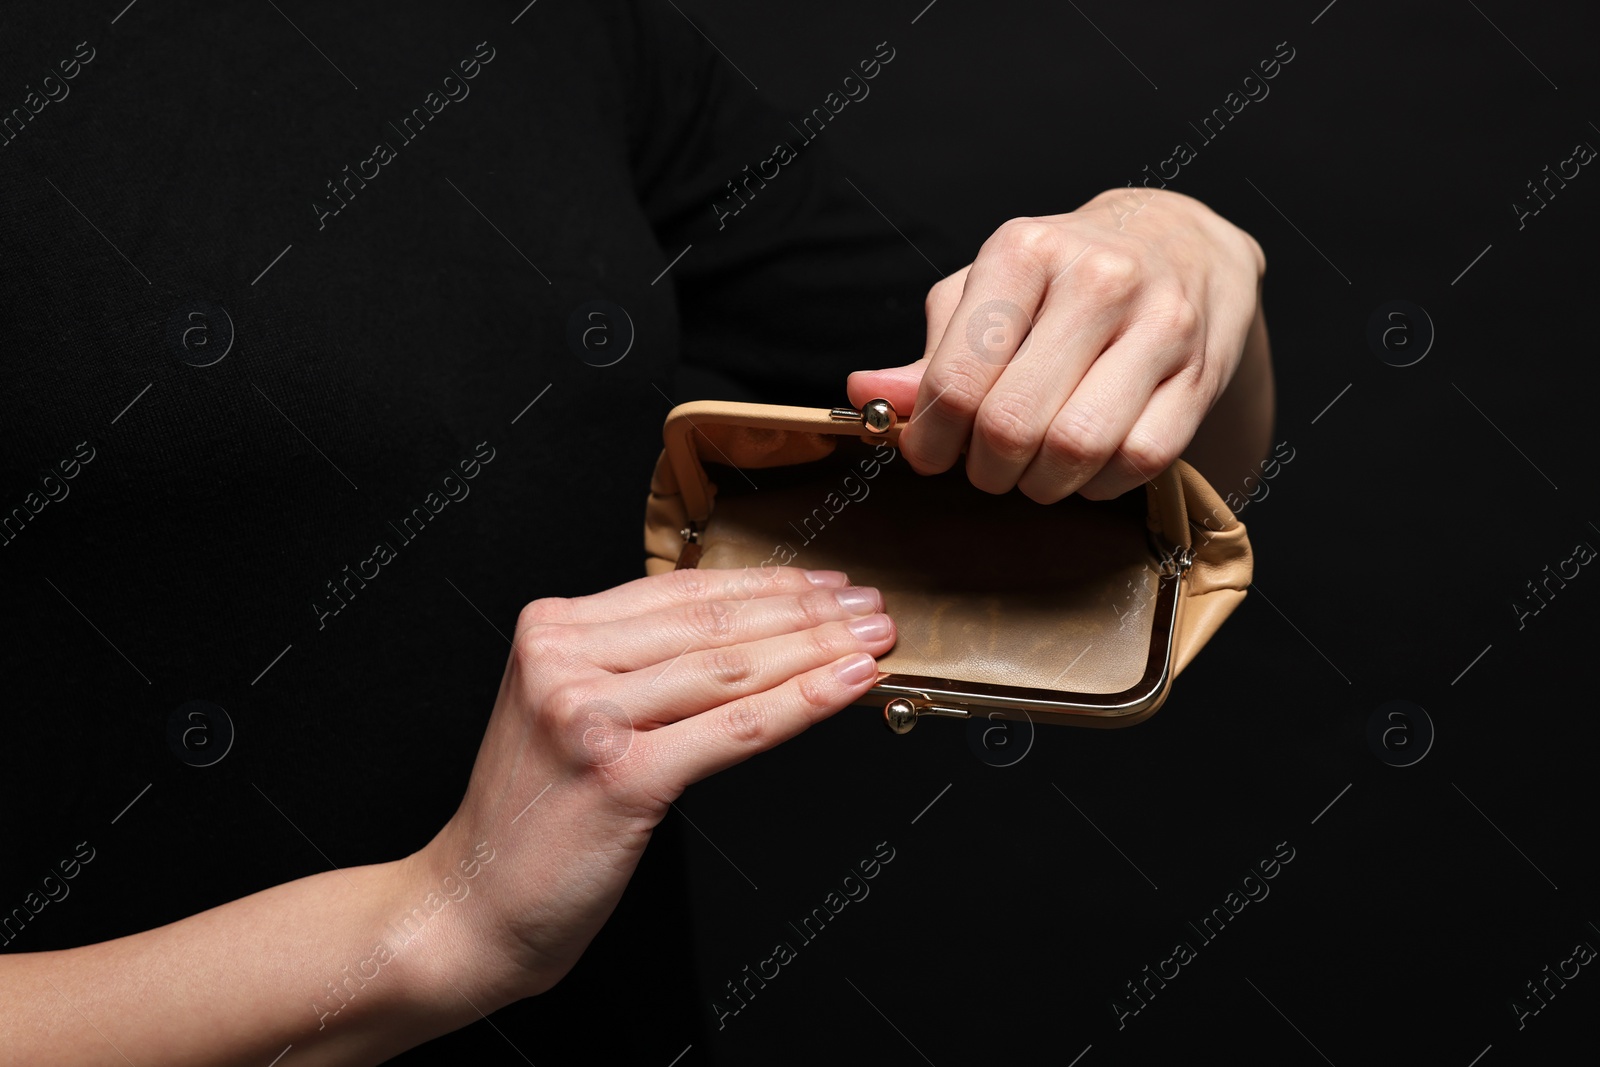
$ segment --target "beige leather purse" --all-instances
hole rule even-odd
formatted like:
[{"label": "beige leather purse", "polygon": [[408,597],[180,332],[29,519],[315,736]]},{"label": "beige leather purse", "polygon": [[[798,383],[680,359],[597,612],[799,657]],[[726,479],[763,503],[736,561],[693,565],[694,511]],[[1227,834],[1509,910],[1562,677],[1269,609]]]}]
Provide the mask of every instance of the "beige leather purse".
[{"label": "beige leather purse", "polygon": [[863,702],[883,709],[888,726],[903,734],[923,715],[1002,718],[1096,727],[1119,727],[1143,721],[1162,705],[1174,679],[1245,596],[1253,570],[1246,530],[1197,471],[1179,460],[1138,492],[1100,503],[1075,496],[1044,507],[1015,492],[994,496],[971,486],[960,463],[945,475],[918,476],[894,448],[904,421],[881,399],[860,411],[705,401],[676,406],[664,425],[665,448],[653,476],[644,533],[649,574],[685,567],[768,569],[785,566],[844,570],[855,584],[878,586],[898,630],[897,644],[879,663],[883,674]]}]

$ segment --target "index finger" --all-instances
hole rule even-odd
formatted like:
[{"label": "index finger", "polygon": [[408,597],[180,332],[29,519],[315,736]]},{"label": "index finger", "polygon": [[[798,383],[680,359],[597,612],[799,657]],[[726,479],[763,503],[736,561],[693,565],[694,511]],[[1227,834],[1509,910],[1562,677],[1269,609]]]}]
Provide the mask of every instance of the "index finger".
[{"label": "index finger", "polygon": [[1003,228],[982,250],[971,266],[964,292],[922,374],[914,410],[899,440],[900,449],[920,473],[939,473],[953,466],[970,438],[979,408],[995,383],[1024,346],[1045,294],[1045,277],[1034,257],[1016,254],[1002,238]]}]

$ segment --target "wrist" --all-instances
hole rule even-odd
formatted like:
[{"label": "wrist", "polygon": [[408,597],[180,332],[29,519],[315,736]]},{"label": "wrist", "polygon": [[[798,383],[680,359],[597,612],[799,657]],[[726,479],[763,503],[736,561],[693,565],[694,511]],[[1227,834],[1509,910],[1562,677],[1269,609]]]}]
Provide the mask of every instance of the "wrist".
[{"label": "wrist", "polygon": [[449,1030],[487,1015],[520,997],[512,966],[500,947],[489,895],[494,879],[485,875],[494,865],[496,851],[486,842],[462,846],[454,835],[442,831],[430,844],[394,864],[394,887],[382,925],[386,942],[393,947],[396,962],[403,962],[403,979],[417,994],[421,1010],[447,1021]]}]

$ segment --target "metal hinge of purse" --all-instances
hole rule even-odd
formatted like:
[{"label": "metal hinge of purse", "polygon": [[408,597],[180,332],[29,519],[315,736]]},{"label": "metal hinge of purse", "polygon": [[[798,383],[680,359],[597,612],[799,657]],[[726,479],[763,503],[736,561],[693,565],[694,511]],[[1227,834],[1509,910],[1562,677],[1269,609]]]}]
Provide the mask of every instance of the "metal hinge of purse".
[{"label": "metal hinge of purse", "polygon": [[692,569],[698,566],[703,550],[700,540],[701,528],[699,524],[691,520],[679,531],[683,544],[674,569]]}]

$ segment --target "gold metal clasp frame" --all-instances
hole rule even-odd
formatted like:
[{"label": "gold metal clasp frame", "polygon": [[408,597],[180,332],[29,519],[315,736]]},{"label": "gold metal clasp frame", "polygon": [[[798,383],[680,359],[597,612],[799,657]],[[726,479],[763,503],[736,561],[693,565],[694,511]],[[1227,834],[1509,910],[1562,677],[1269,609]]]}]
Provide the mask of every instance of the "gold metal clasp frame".
[{"label": "gold metal clasp frame", "polygon": [[[1123,691],[1103,694],[1079,693],[1064,694],[1053,690],[888,673],[861,700],[862,705],[882,707],[886,725],[896,734],[908,733],[923,716],[969,718],[979,713],[993,718],[1096,727],[1115,727],[1136,723],[1154,713],[1171,685],[1173,644],[1183,603],[1182,587],[1195,557],[1191,547],[1169,547],[1152,544],[1157,581],[1149,649],[1140,681]],[[886,435],[897,426],[898,415],[887,400],[879,398],[868,402],[859,410],[843,406],[829,410],[830,420],[858,423],[869,435]],[[702,554],[700,525],[691,521],[680,531],[684,544],[676,566],[680,569],[696,567]]]},{"label": "gold metal clasp frame", "polygon": [[1181,585],[1186,579],[1193,555],[1186,549],[1172,552],[1163,561],[1156,594],[1149,650],[1143,674],[1136,684],[1120,692],[1101,694],[1074,694],[1070,701],[1051,690],[889,674],[862,698],[865,705],[882,707],[887,726],[897,734],[908,733],[922,716],[969,718],[978,712],[993,718],[1086,726],[1112,727],[1135,723],[1151,715],[1170,686],[1172,647],[1182,600]]}]

